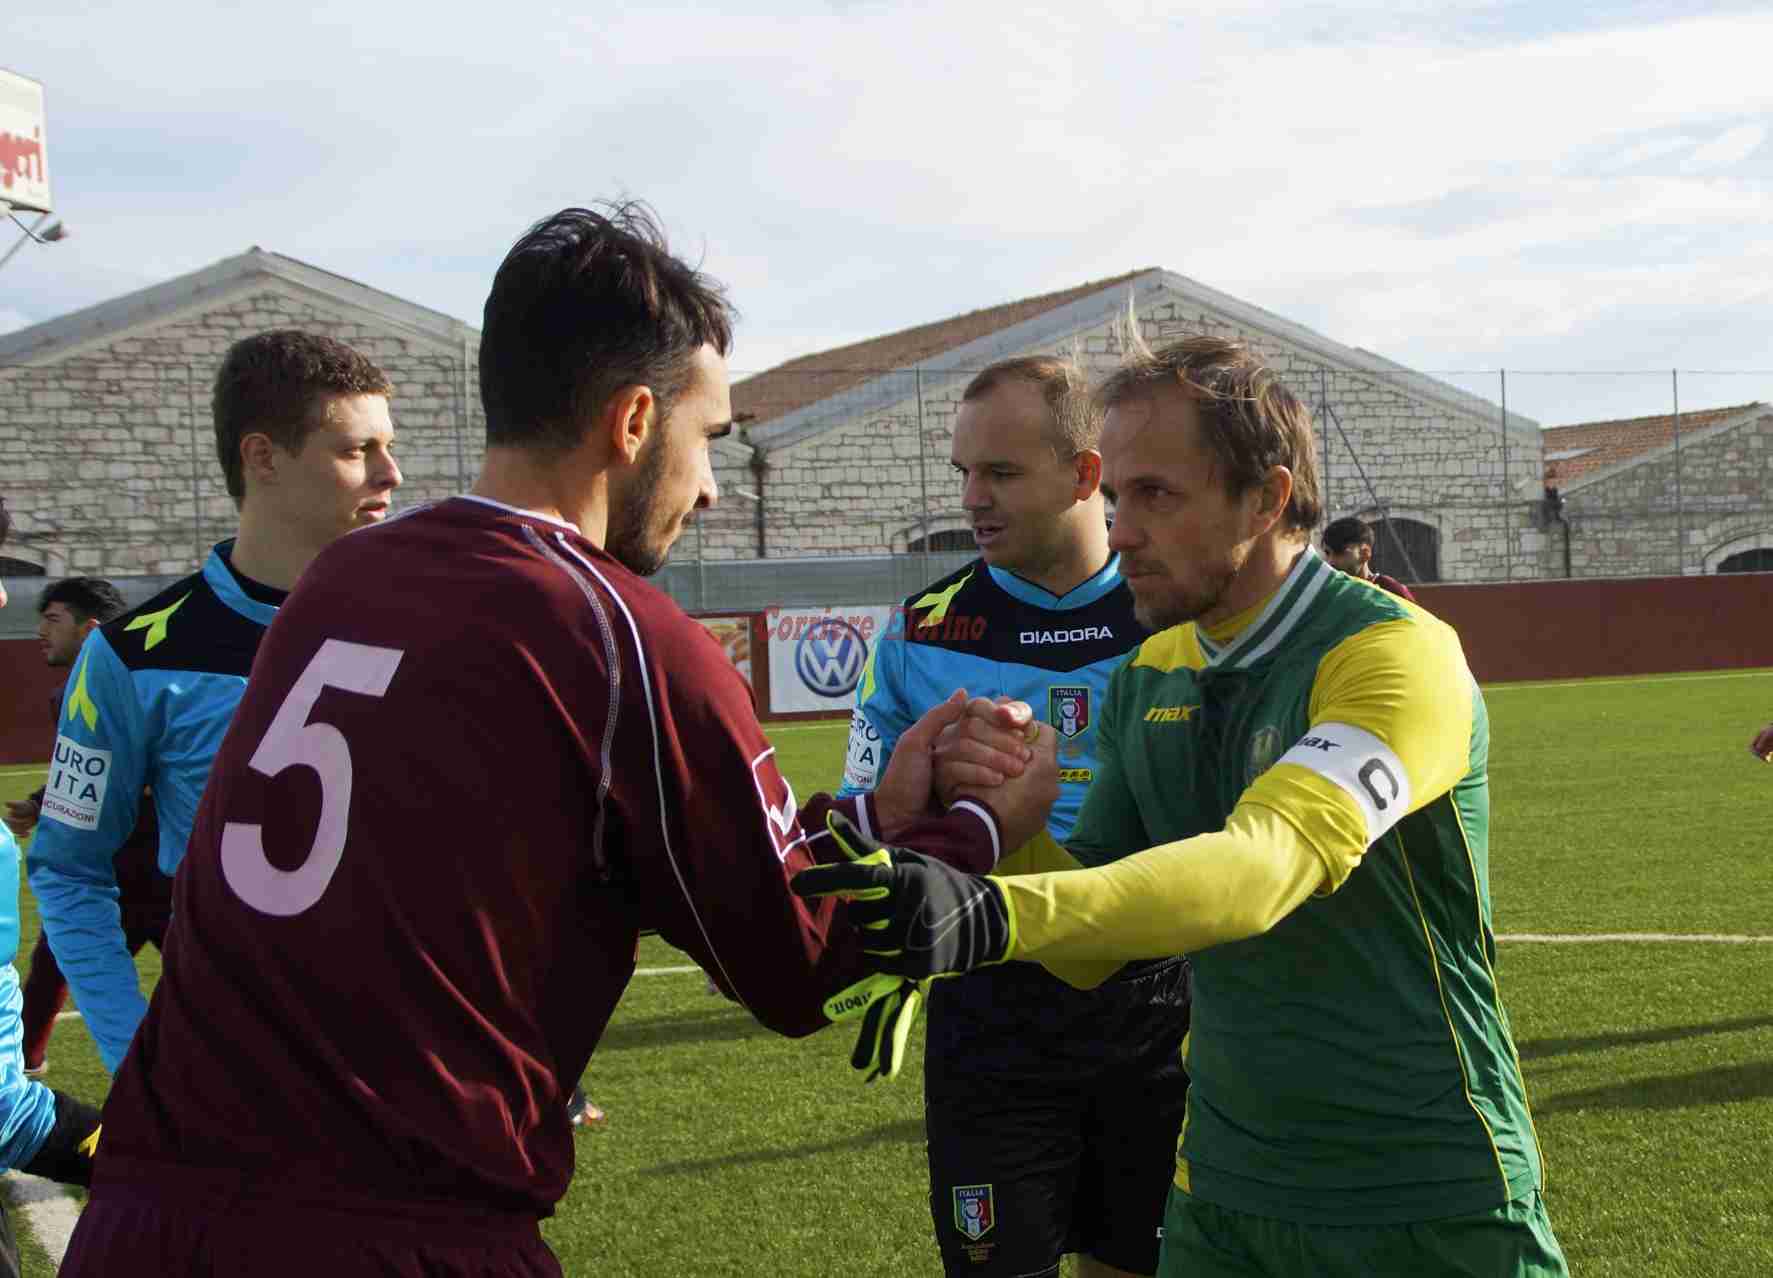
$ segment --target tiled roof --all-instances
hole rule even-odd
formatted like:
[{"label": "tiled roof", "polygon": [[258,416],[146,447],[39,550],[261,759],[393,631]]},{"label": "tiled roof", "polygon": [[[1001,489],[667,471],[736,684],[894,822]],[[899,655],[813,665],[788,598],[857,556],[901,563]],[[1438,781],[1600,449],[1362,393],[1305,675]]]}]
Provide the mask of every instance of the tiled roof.
[{"label": "tiled roof", "polygon": [[[1676,416],[1661,415],[1551,427],[1543,431],[1545,455],[1545,483],[1564,487],[1589,472],[1626,461],[1674,441]],[[1757,401],[1746,404],[1680,413],[1678,420],[1682,437],[1766,406]]]},{"label": "tiled roof", "polygon": [[760,425],[868,381],[888,371],[905,368],[1102,291],[1120,286],[1148,272],[1142,270],[1060,291],[992,307],[796,359],[732,385],[732,403],[736,414],[753,414],[752,424]]}]

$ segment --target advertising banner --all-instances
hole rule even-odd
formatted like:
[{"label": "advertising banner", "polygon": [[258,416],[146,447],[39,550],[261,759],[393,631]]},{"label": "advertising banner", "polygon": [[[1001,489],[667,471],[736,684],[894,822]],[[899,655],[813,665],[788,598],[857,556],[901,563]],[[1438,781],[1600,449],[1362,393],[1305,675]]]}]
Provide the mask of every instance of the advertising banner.
[{"label": "advertising banner", "polygon": [[728,658],[749,684],[753,684],[751,641],[751,615],[731,615],[727,616],[704,616],[695,618],[720,643]]},{"label": "advertising banner", "polygon": [[853,606],[840,608],[776,608],[765,612],[770,682],[770,711],[777,714],[815,712],[846,713],[852,706],[873,641],[884,632],[895,609],[887,606]]}]

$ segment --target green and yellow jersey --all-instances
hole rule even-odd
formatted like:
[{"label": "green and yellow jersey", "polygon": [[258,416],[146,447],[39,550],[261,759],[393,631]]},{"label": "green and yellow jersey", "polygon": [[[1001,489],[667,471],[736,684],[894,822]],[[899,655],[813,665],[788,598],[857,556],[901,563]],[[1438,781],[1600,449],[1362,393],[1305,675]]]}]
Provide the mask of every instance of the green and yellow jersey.
[{"label": "green and yellow jersey", "polygon": [[[1541,1166],[1515,1050],[1496,987],[1488,878],[1488,717],[1453,630],[1423,610],[1333,569],[1308,547],[1265,605],[1209,634],[1191,623],[1153,635],[1115,675],[1103,707],[1096,777],[1067,847],[1089,869],[1003,879],[1016,921],[1015,956],[1064,963],[1191,952],[1195,969],[1194,1020],[1185,1055],[1193,1081],[1176,1182],[1195,1197],[1252,1214],[1318,1223],[1392,1223],[1478,1211],[1513,1200],[1541,1183]],[[1024,852],[1029,868],[1058,862]]]}]

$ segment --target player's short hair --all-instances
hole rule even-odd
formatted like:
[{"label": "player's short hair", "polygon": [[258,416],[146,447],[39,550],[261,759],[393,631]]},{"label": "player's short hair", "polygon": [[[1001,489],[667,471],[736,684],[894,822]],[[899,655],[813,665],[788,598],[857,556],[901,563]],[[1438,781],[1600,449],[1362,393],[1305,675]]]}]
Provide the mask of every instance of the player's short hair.
[{"label": "player's short hair", "polygon": [[1001,361],[986,367],[971,380],[962,393],[962,403],[978,400],[1005,382],[1020,380],[1038,388],[1051,414],[1046,438],[1062,461],[1099,446],[1104,414],[1090,393],[1088,374],[1075,357],[1060,355],[1033,355]]},{"label": "player's short hair", "polygon": [[278,329],[244,338],[230,347],[214,380],[212,408],[217,451],[229,494],[239,501],[246,495],[240,445],[248,434],[263,433],[286,452],[299,452],[308,434],[323,421],[332,401],[342,396],[369,395],[392,397],[393,387],[384,372],[371,360],[337,339],[293,329]]},{"label": "player's short hair", "polygon": [[1288,529],[1304,531],[1315,527],[1322,515],[1319,474],[1310,415],[1304,404],[1250,348],[1239,342],[1208,336],[1190,336],[1152,350],[1130,323],[1128,350],[1120,366],[1097,388],[1096,397],[1104,413],[1124,402],[1149,394],[1157,384],[1179,385],[1198,407],[1204,443],[1211,451],[1228,491],[1235,495],[1260,484],[1272,466],[1285,466],[1293,476],[1292,494],[1283,518]]},{"label": "player's short hair", "polygon": [[0,496],[0,545],[4,544],[10,532],[12,525],[11,513],[6,509],[4,496]]},{"label": "player's short hair", "polygon": [[535,224],[517,241],[498,269],[484,309],[479,361],[479,382],[489,446],[516,446],[555,454],[579,446],[591,421],[615,392],[628,385],[650,387],[662,422],[689,381],[692,358],[704,344],[729,354],[735,314],[719,283],[672,255],[654,213],[642,203],[628,202],[563,210]]},{"label": "player's short hair", "polygon": [[1370,547],[1375,545],[1375,534],[1371,525],[1356,516],[1351,515],[1339,518],[1326,525],[1322,533],[1323,549],[1332,554],[1339,554],[1355,545],[1365,545]]},{"label": "player's short hair", "polygon": [[97,620],[102,624],[111,621],[125,610],[125,601],[120,591],[111,581],[96,577],[73,577],[56,582],[45,588],[39,596],[37,610],[40,616],[53,604],[62,604],[70,610],[78,621]]}]

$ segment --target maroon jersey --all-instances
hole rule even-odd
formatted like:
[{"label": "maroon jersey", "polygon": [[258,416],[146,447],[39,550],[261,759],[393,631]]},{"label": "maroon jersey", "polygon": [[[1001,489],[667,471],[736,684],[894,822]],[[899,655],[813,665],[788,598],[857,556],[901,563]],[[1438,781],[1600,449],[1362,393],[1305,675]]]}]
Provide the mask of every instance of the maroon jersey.
[{"label": "maroon jersey", "polygon": [[[706,629],[567,525],[474,498],[455,498],[342,538],[310,565],[264,639],[248,686],[217,757],[178,878],[164,975],[112,1090],[94,1198],[106,1191],[209,1202],[216,1178],[263,1187],[285,1203],[444,1204],[545,1216],[566,1188],[575,1162],[565,1104],[631,975],[638,932],[649,927],[692,956],[766,1026],[796,1036],[823,1026],[822,1000],[863,973],[852,929],[828,904],[810,908],[787,889],[790,875],[812,863],[831,807],[870,827],[868,803],[817,796],[801,811],[754,716],[749,688]],[[904,831],[903,840],[960,861],[997,839],[989,816],[959,810]]]},{"label": "maroon jersey", "polygon": [[1391,593],[1408,601],[1415,602],[1415,597],[1408,587],[1398,579],[1382,573],[1374,573],[1372,579],[1375,583]]}]

